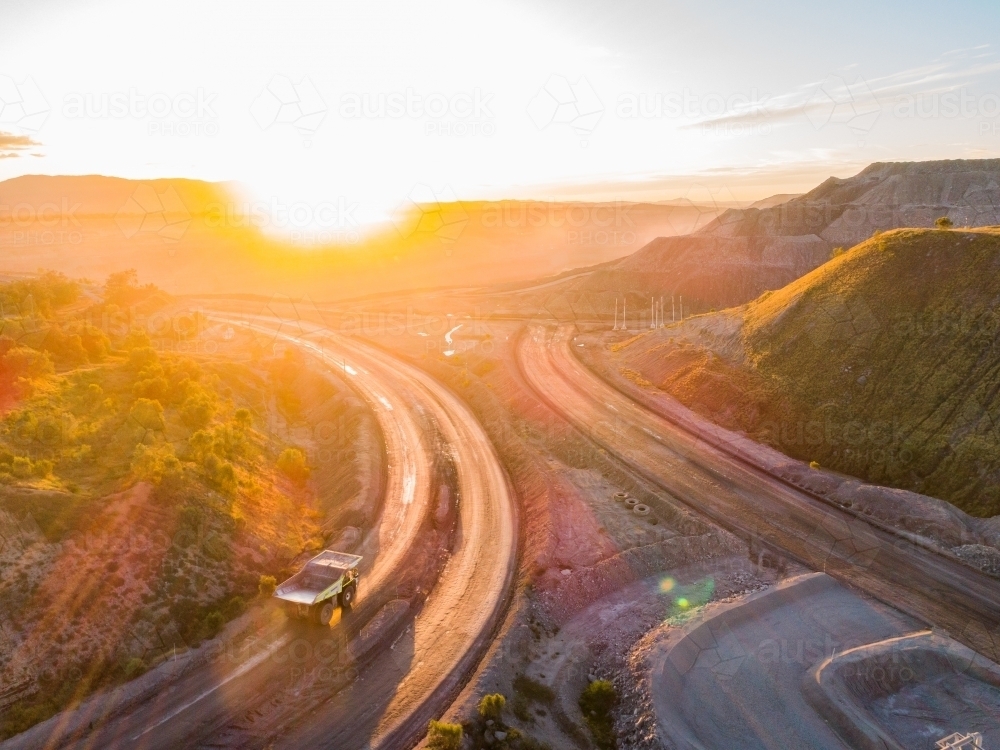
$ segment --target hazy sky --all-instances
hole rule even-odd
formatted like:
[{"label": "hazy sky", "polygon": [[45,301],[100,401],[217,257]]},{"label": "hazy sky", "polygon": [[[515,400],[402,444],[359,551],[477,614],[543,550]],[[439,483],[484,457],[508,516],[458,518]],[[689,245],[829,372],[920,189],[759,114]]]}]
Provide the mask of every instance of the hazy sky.
[{"label": "hazy sky", "polygon": [[82,2],[8,2],[0,10],[0,179],[27,173],[101,173],[132,177],[176,176],[242,181],[261,197],[347,201],[362,219],[377,218],[410,194],[446,197],[550,197],[670,199],[707,191],[721,200],[742,200],[807,189],[831,174],[845,177],[871,161],[1000,156],[1000,4],[993,2],[841,2],[835,3],[714,1],[550,2],[275,2],[188,0],[151,4],[122,0]]}]

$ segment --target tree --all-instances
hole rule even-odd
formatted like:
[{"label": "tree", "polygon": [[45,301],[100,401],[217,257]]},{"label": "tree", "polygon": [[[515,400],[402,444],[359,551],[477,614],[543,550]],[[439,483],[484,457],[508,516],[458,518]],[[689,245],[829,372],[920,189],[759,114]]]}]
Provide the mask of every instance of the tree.
[{"label": "tree", "polygon": [[163,417],[163,407],[158,401],[144,398],[139,398],[130,410],[130,418],[132,422],[147,431],[161,431],[165,429],[165,425]]},{"label": "tree", "polygon": [[216,406],[214,396],[199,386],[192,386],[189,393],[180,409],[181,418],[185,425],[194,430],[202,429],[208,425],[215,414]]},{"label": "tree", "polygon": [[597,747],[603,750],[613,750],[615,744],[612,712],[618,701],[617,694],[611,682],[604,680],[597,680],[590,683],[581,696],[578,704],[590,729]]},{"label": "tree", "polygon": [[131,467],[134,475],[139,479],[158,485],[167,477],[178,474],[181,469],[181,464],[174,454],[173,447],[167,443],[156,447],[152,447],[141,444],[137,446],[134,452]]},{"label": "tree", "polygon": [[276,579],[274,576],[266,575],[261,575],[259,579],[259,587],[258,585],[259,595],[263,598],[267,598],[273,595],[276,588]]},{"label": "tree", "polygon": [[954,226],[953,222],[948,216],[943,216],[938,218],[935,222],[935,226],[940,229],[949,229]]},{"label": "tree", "polygon": [[427,746],[428,750],[460,750],[462,744],[463,734],[462,726],[458,724],[453,724],[431,720],[428,726],[427,741]]},{"label": "tree", "polygon": [[279,456],[277,463],[279,470],[290,479],[297,483],[302,484],[309,478],[310,471],[307,465],[304,453],[299,448],[286,448]]},{"label": "tree", "polygon": [[108,276],[104,286],[104,297],[106,302],[127,306],[133,293],[138,287],[138,278],[136,270],[130,269],[124,271],[113,273]]},{"label": "tree", "polygon": [[497,693],[485,695],[478,704],[478,712],[483,719],[491,719],[495,721],[499,721],[506,704],[505,696]]},{"label": "tree", "polygon": [[19,377],[30,379],[41,378],[54,372],[52,360],[48,353],[39,351],[23,346],[15,346],[5,353],[0,362],[0,374],[13,380]]},{"label": "tree", "polygon": [[250,429],[252,422],[252,415],[249,409],[241,408],[234,413],[234,420],[236,424],[240,429],[245,430]]}]

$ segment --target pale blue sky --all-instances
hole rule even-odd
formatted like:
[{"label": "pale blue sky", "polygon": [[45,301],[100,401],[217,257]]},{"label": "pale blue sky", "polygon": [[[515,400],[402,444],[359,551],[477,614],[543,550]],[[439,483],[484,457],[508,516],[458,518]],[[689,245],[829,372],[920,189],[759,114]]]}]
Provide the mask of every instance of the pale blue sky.
[{"label": "pale blue sky", "polygon": [[[807,189],[831,174],[847,176],[871,161],[998,156],[1000,148],[1000,4],[983,2],[950,3],[642,2],[415,2],[179,2],[144,6],[123,0],[93,0],[89,3],[7,2],[0,30],[0,101],[0,179],[26,173],[106,173],[130,177],[179,176],[244,181],[257,195],[358,201],[364,218],[376,218],[421,184],[443,197],[568,197],[668,199],[683,196],[696,186],[738,200]],[[127,105],[113,112],[116,95]]]}]

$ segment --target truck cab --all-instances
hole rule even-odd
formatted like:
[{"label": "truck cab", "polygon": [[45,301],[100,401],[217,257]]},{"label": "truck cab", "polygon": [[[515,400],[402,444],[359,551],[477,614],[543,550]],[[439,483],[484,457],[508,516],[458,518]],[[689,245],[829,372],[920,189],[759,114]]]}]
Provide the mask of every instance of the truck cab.
[{"label": "truck cab", "polygon": [[363,557],[329,550],[325,550],[306,563],[300,571],[279,585],[273,596],[282,601],[290,618],[311,620],[321,625],[329,625],[337,605],[344,609],[349,609],[357,595],[359,577],[358,566]]}]

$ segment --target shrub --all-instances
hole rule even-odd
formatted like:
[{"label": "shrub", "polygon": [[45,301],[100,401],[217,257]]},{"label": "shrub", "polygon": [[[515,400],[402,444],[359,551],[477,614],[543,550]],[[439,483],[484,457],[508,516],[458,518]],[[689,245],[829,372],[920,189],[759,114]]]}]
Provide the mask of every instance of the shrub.
[{"label": "shrub", "polygon": [[32,469],[31,462],[29,458],[21,456],[15,456],[12,461],[12,474],[19,479],[26,479],[31,475]]},{"label": "shrub", "polygon": [[223,614],[216,610],[212,610],[206,617],[204,623],[204,627],[205,633],[208,638],[213,638],[220,632],[225,622]]},{"label": "shrub", "polygon": [[127,663],[124,668],[125,678],[131,679],[144,673],[147,668],[143,660],[138,657],[132,657]]},{"label": "shrub", "polygon": [[0,373],[12,379],[20,378],[33,379],[40,378],[53,373],[54,369],[51,357],[48,353],[39,351],[23,346],[15,346],[6,353],[0,361]]},{"label": "shrub", "polygon": [[457,724],[451,724],[433,720],[429,722],[427,737],[427,746],[428,750],[460,750],[462,744],[463,732],[461,725]]},{"label": "shrub", "polygon": [[151,340],[147,333],[141,330],[133,330],[127,334],[123,342],[123,348],[128,351],[139,348],[151,348],[152,344]]},{"label": "shrub", "polygon": [[144,346],[131,349],[129,353],[129,364],[133,369],[140,370],[158,361],[158,356],[155,350],[149,346]]},{"label": "shrub", "polygon": [[199,387],[191,388],[191,393],[187,397],[181,407],[181,419],[191,430],[198,430],[207,426],[214,415],[216,409],[213,397]]},{"label": "shrub", "polygon": [[74,365],[86,363],[89,359],[81,337],[77,334],[67,334],[57,325],[49,328],[45,333],[40,348],[48,352],[60,363]]},{"label": "shrub", "polygon": [[515,678],[513,685],[514,690],[522,695],[529,700],[547,704],[552,703],[555,697],[555,693],[551,688],[524,675],[520,675]]},{"label": "shrub", "polygon": [[580,697],[579,706],[590,729],[596,745],[603,750],[611,750],[615,745],[614,740],[612,711],[616,705],[618,700],[616,692],[611,682],[604,680],[596,680],[588,685]]},{"label": "shrub", "polygon": [[147,431],[161,431],[165,429],[165,425],[163,417],[163,407],[158,401],[144,398],[139,398],[132,407],[130,411],[130,420],[136,425]]},{"label": "shrub", "polygon": [[529,703],[525,696],[521,694],[515,694],[512,704],[512,712],[516,718],[524,722],[533,722],[533,717],[529,710]]},{"label": "shrub", "polygon": [[181,471],[180,463],[174,454],[171,444],[164,444],[153,448],[140,444],[134,451],[131,466],[133,474],[139,479],[158,485],[169,475],[176,474]]},{"label": "shrub", "polygon": [[948,229],[954,226],[953,221],[946,216],[943,216],[938,218],[935,222],[935,226],[940,229]]},{"label": "shrub", "polygon": [[246,607],[245,601],[242,597],[237,595],[228,601],[226,605],[226,615],[231,619],[239,616],[245,611]]},{"label": "shrub", "polygon": [[506,698],[501,694],[496,693],[484,696],[478,704],[478,711],[480,716],[484,719],[491,719],[498,722],[501,719],[502,713],[506,705]]},{"label": "shrub", "polygon": [[166,379],[160,376],[150,378],[137,381],[133,387],[133,396],[154,399],[160,401],[165,400],[168,394],[168,383]]},{"label": "shrub", "polygon": [[250,411],[245,408],[239,408],[234,415],[234,421],[239,428],[243,430],[249,429],[252,423],[252,416]]},{"label": "shrub", "polygon": [[309,475],[309,470],[304,453],[299,448],[286,448],[279,456],[277,463],[279,470],[289,478],[300,484],[305,482]]},{"label": "shrub", "polygon": [[831,259],[838,257],[846,252],[845,247],[839,246],[834,248],[831,252]]},{"label": "shrub", "polygon": [[810,468],[815,470],[820,468],[820,465],[818,461],[812,460],[809,464]]},{"label": "shrub", "polygon": [[198,430],[188,439],[188,445],[194,460],[201,464],[205,460],[211,451],[214,439],[210,432],[203,430]]},{"label": "shrub", "polygon": [[212,453],[207,456],[203,464],[206,476],[212,486],[225,493],[232,493],[237,488],[237,480],[234,468],[232,464],[219,458],[216,454]]},{"label": "shrub", "polygon": [[258,587],[259,595],[263,598],[271,597],[274,593],[276,588],[276,580],[274,576],[266,575],[261,575],[259,579],[259,583]]}]

